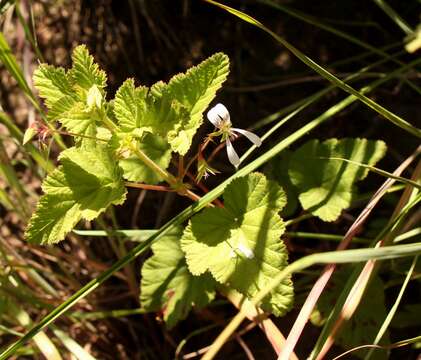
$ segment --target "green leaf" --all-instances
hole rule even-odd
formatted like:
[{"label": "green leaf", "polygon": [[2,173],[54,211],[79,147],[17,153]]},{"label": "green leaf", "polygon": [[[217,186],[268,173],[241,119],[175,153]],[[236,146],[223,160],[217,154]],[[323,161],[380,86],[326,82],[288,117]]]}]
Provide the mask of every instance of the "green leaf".
[{"label": "green leaf", "polygon": [[214,298],[215,292],[214,290],[216,283],[209,273],[198,276],[194,276],[188,271],[183,252],[180,248],[179,242],[182,232],[180,229],[172,234],[165,236],[158,241],[152,244],[152,250],[154,255],[145,262],[142,268],[141,293],[140,298],[141,306],[148,311],[162,311],[166,323],[169,328],[173,327],[178,321],[184,319],[188,314],[193,305],[199,307],[204,307]]},{"label": "green leaf", "polygon": [[144,87],[139,87],[135,88],[134,81],[133,79],[127,79],[118,90],[115,97],[114,106],[114,112],[121,130],[126,132],[138,128],[145,126],[146,99],[148,92],[148,88]]},{"label": "green leaf", "polygon": [[101,89],[105,88],[107,79],[106,74],[103,70],[100,69],[98,65],[94,62],[94,58],[90,55],[88,50],[85,45],[79,45],[73,50],[72,57],[73,66],[69,73],[75,84],[79,88],[83,89],[86,94],[91,87],[95,85]]},{"label": "green leaf", "polygon": [[217,90],[221,87],[229,72],[229,59],[225,54],[217,53],[197,66],[190,69],[184,74],[175,75],[167,84],[161,81],[153,85],[149,90],[145,87],[135,87],[133,79],[126,80],[117,92],[114,102],[114,113],[123,132],[134,132],[139,135],[146,131],[159,135],[166,139],[170,145],[172,150],[182,155],[186,154],[191,145],[192,139],[203,120],[203,113],[215,96]]},{"label": "green leaf", "polygon": [[[64,69],[42,64],[34,73],[34,83],[40,93],[40,96],[44,98],[49,111],[47,117],[49,121],[59,121],[70,133],[83,135],[93,137],[97,135],[97,125],[101,123],[106,110],[105,97],[103,88],[106,86],[106,75],[94,62],[93,58],[88,52],[86,46],[82,45],[75,48],[72,55],[73,65],[72,69],[66,74]],[[78,139],[79,143],[86,143],[93,144],[96,142],[82,137]]]},{"label": "green leaf", "polygon": [[68,96],[74,99],[75,94],[71,83],[68,78],[64,69],[45,64],[41,64],[35,71],[33,77],[34,85],[39,92],[40,96],[45,99],[45,103],[48,108],[51,109],[55,103],[65,96]]},{"label": "green leaf", "polygon": [[[226,187],[224,194],[224,208],[208,208],[191,219],[188,226],[185,230],[181,242],[181,246],[186,255],[187,263],[190,271],[195,275],[200,275],[209,270],[216,280],[233,288],[250,298],[269,283],[275,276],[287,266],[288,255],[284,244],[280,237],[284,231],[284,224],[278,213],[284,206],[286,202],[285,193],[275,182],[269,181],[261,174],[253,173],[245,177],[236,179]],[[293,295],[292,280],[288,278],[271,292],[270,296],[263,301],[262,307],[278,316],[285,314],[292,307]]]},{"label": "green leaf", "polygon": [[[361,345],[373,343],[379,329],[387,315],[385,303],[384,284],[380,278],[377,276],[371,280],[355,313],[344,325],[340,332],[335,337],[336,343],[345,349],[353,348]],[[317,309],[324,320],[328,317],[341,293],[350,273],[347,267],[335,274],[330,283],[330,287],[328,291],[324,291],[317,304]],[[387,359],[387,352],[383,351],[375,351],[372,355],[371,359]],[[366,349],[353,352],[358,357],[363,358],[369,350]],[[380,343],[381,345],[390,344],[388,332],[387,332]]]},{"label": "green leaf", "polygon": [[92,112],[88,110],[84,104],[80,102],[73,102],[68,96],[56,103],[48,117],[54,117],[54,120],[59,121],[70,133],[91,136],[95,136],[97,128],[95,117]]},{"label": "green leaf", "polygon": [[190,69],[184,74],[178,74],[171,79],[166,90],[171,98],[180,103],[189,115],[179,118],[178,126],[171,135],[170,142],[173,150],[183,155],[187,152],[190,147],[192,139],[198,128],[202,124],[203,118],[203,113],[215,96],[217,91],[226,79],[229,72],[229,60],[228,56],[222,53],[217,53],[212,56],[197,66]]},{"label": "green leaf", "polygon": [[288,150],[284,150],[281,154],[273,159],[265,170],[266,175],[267,174],[268,178],[277,181],[280,186],[285,190],[287,199],[287,204],[281,213],[282,216],[287,217],[291,216],[296,210],[298,206],[298,195],[292,183],[288,174],[289,163],[291,158],[292,152]]},{"label": "green leaf", "polygon": [[98,145],[96,148],[88,147],[70,148],[62,152],[59,158],[62,165],[51,173],[45,180],[43,184],[44,195],[39,200],[37,208],[30,221],[25,235],[28,241],[39,244],[51,244],[63,240],[65,236],[77,223],[81,219],[92,220],[112,204],[118,205],[124,203],[126,191],[121,176],[121,172],[106,147]]},{"label": "green leaf", "polygon": [[[138,144],[138,148],[152,160],[163,169],[167,169],[170,163],[171,157],[171,150],[167,142],[159,136],[148,133],[144,133],[142,139]],[[163,180],[162,178],[147,166],[137,156],[130,156],[129,158],[120,160],[119,164],[123,171],[124,178],[130,181],[143,182],[149,184],[155,184]]]},{"label": "green leaf", "polygon": [[364,164],[373,165],[382,158],[386,150],[385,142],[362,139],[329,139],[322,143],[317,140],[310,141],[294,152],[290,162],[289,173],[292,182],[298,189],[300,202],[304,209],[309,211],[324,221],[335,221],[340,215],[342,210],[350,206],[355,190],[354,184],[358,181],[363,179],[367,174],[368,170],[360,166],[328,158],[343,158]]}]

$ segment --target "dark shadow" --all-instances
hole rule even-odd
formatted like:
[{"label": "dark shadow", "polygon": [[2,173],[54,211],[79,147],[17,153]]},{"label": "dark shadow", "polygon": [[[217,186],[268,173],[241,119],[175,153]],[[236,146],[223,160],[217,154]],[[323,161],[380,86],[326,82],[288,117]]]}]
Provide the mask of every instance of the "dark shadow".
[{"label": "dark shadow", "polygon": [[[340,191],[340,187],[341,181],[347,168],[352,166],[356,167],[358,165],[353,165],[349,163],[342,161],[338,170],[335,174],[333,184],[324,198],[320,200],[317,204],[308,209],[309,212],[313,212],[317,210],[328,203],[334,194]],[[363,158],[360,162],[366,164],[367,164],[376,151],[376,143],[367,141],[365,144]],[[356,147],[354,139],[342,139],[344,145],[345,143],[344,152],[339,156],[346,159],[350,159]],[[323,175],[325,173],[329,160],[309,158],[309,161],[315,161],[319,163],[321,168],[318,172]],[[366,169],[362,167],[358,167],[358,169],[351,178],[346,179],[353,184],[363,175]],[[332,153],[330,150],[321,156],[328,158],[333,157],[337,157],[337,155]],[[324,182],[331,181],[331,179],[320,179],[319,187],[323,185],[322,181]],[[308,191],[310,187],[304,190],[304,191]],[[340,160],[331,160],[336,161],[340,162]]]}]

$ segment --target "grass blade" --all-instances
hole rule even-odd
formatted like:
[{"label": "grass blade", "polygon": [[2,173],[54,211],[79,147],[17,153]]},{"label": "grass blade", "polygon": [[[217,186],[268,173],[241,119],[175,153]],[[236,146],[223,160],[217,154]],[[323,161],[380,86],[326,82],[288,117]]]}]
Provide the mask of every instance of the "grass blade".
[{"label": "grass blade", "polygon": [[[289,265],[251,300],[254,305],[258,305],[263,298],[286,277],[298,271],[300,271],[317,264],[333,264],[364,262],[371,260],[388,260],[403,257],[413,256],[421,253],[421,243],[414,243],[416,244],[390,246],[372,249],[364,249],[333,251],[309,255],[298,260]],[[241,310],[219,335],[201,360],[212,360],[225,342],[232,334],[245,318],[245,314]]]},{"label": "grass blade", "polygon": [[394,9],[383,0],[372,0],[395,22],[395,24],[399,27],[400,27],[403,32],[407,35],[412,35],[413,31],[407,22],[403,19],[401,17]]},{"label": "grass blade", "polygon": [[221,8],[246,22],[247,22],[259,28],[267,33],[279,43],[289,50],[304,63],[329,81],[348,93],[353,95],[366,105],[390,121],[397,126],[405,130],[415,136],[421,138],[421,129],[415,127],[405,120],[380,105],[338,78],[311,59],[284,39],[263,25],[263,24],[252,17],[240,11],[235,9],[211,0],[204,0],[204,1]]},{"label": "grass blade", "polygon": [[4,64],[6,68],[17,82],[19,86],[24,92],[28,98],[37,109],[39,109],[39,105],[38,105],[32,92],[29,86],[26,81],[24,76],[2,32],[0,32],[0,61]]},{"label": "grass blade", "polygon": [[[36,334],[33,339],[36,344],[47,360],[63,360],[59,353],[57,349],[48,336],[43,332]],[[20,308],[15,304],[11,300],[8,305],[10,310],[12,314],[22,326],[27,327],[31,326],[32,322],[29,316],[26,311]]]},{"label": "grass blade", "polygon": [[421,184],[415,181],[399,176],[397,176],[391,173],[373,166],[372,166],[354,161],[348,159],[337,157],[317,157],[320,159],[335,160],[344,162],[356,165],[365,168],[382,176],[396,180],[403,183],[404,184],[412,186],[421,190]]},{"label": "grass blade", "polygon": [[53,325],[52,330],[53,332],[56,336],[73,355],[79,360],[96,360],[96,358],[91,355],[84,349],[75,341],[64,332],[54,326]]},{"label": "grass blade", "polygon": [[[2,32],[0,30],[0,62],[2,62],[11,75],[17,82],[19,86],[37,111],[39,112],[45,123],[50,129],[54,130],[53,126],[48,122],[32,91],[25,79],[25,78],[21,69]],[[61,147],[59,148],[65,149],[66,147],[61,138],[60,135],[53,131],[53,137],[57,143]]]},{"label": "grass blade", "polygon": [[[47,172],[53,171],[54,167],[52,162],[44,157],[42,153],[33,145],[31,143],[27,143],[24,147],[35,161],[41,168]],[[23,134],[21,130],[15,125],[7,114],[1,111],[0,112],[0,123],[6,126],[8,130],[10,135],[20,144],[22,144],[23,138]]]},{"label": "grass blade", "polygon": [[[414,259],[402,285],[398,295],[394,303],[382,325],[378,332],[377,336],[373,343],[374,345],[378,344],[386,331],[394,316],[396,312],[404,294],[408,284],[411,278],[417,262],[419,256],[415,256]],[[368,353],[364,360],[369,360],[374,350],[372,347]]]}]

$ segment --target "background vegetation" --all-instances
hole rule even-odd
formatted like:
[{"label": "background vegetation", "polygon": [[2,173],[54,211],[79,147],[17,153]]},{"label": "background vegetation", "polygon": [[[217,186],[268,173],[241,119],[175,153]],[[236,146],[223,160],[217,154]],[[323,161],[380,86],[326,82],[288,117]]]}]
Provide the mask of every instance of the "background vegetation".
[{"label": "background vegetation", "polygon": [[[182,72],[220,50],[228,55],[231,61],[230,76],[216,99],[229,107],[234,126],[251,129],[263,137],[277,124],[282,125],[250,160],[272,148],[321,115],[327,120],[293,143],[288,149],[295,150],[310,139],[357,137],[382,140],[387,144],[387,154],[377,166],[391,173],[401,166],[400,176],[416,181],[420,180],[419,135],[406,131],[402,123],[387,121],[388,114],[374,111],[360,101],[346,100],[348,94],[312,69],[266,32],[225,10],[199,0],[64,1],[1,1],[0,66],[0,262],[0,340],[4,350],[89,281],[95,279],[133,248],[139,240],[112,233],[108,236],[72,233],[62,243],[51,247],[30,245],[23,239],[24,230],[41,192],[40,185],[47,172],[57,164],[60,143],[46,135],[22,147],[23,132],[35,121],[40,121],[45,110],[32,86],[32,74],[40,61],[68,68],[71,64],[71,49],[85,43],[108,76],[108,91],[111,97],[126,78],[133,77],[137,84],[149,85]],[[420,0],[396,1],[311,1],[239,0],[226,3],[254,17],[328,71],[351,84],[354,89],[377,85],[367,96],[421,131],[419,53],[404,44],[416,47],[421,10]],[[78,302],[52,324],[18,349],[15,358],[140,359],[194,358],[201,355],[238,311],[224,296],[218,296],[211,306],[193,312],[173,329],[167,330],[159,313],[145,313],[139,306],[140,265],[151,255],[149,251],[139,256]],[[386,179],[378,174],[371,173],[359,187],[359,195],[334,223],[327,223],[299,209],[293,210],[285,218],[291,221],[284,237],[291,263],[307,255],[334,250],[350,228],[355,230],[351,248],[367,248],[372,240],[420,242],[421,212],[419,206],[407,206],[418,195],[409,184],[395,183],[366,220],[359,221],[359,214],[373,204],[372,197]],[[373,357],[416,360],[421,343],[411,339],[420,335],[421,294],[419,261],[406,259],[383,262],[362,298],[361,305],[328,354],[328,359],[358,345],[371,344],[387,316],[393,317],[383,338],[383,345],[392,344],[387,350],[375,350]],[[97,222],[81,224],[79,228],[110,231],[114,229],[158,229],[190,204],[190,200],[171,193],[130,189],[125,205],[109,211]],[[294,350],[299,359],[304,358],[312,351],[321,332],[326,318],[348,281],[355,284],[354,265],[344,265],[324,290],[322,297]],[[252,322],[244,322],[219,353],[220,358],[275,358],[275,353],[262,331]],[[286,337],[302,306],[323,268],[316,266],[294,273],[295,308],[284,317],[272,320]],[[213,166],[222,172],[205,181],[206,189],[212,189],[232,174],[234,170],[227,161],[224,150],[216,155]],[[282,182],[284,152],[279,156],[258,169]],[[242,154],[250,145],[240,140],[236,148]],[[388,228],[399,216],[403,219],[397,228]],[[201,130],[201,137],[212,129],[207,123]],[[364,358],[367,351],[346,356]]]}]

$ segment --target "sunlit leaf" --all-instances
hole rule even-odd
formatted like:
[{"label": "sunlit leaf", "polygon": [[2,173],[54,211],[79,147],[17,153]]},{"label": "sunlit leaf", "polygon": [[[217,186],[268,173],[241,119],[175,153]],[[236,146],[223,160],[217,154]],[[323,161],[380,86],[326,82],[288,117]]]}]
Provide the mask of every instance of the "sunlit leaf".
[{"label": "sunlit leaf", "polygon": [[125,199],[126,191],[121,176],[121,171],[111,157],[106,147],[98,146],[94,148],[71,148],[62,152],[60,156],[61,166],[52,172],[46,179],[43,184],[44,195],[39,200],[37,208],[30,221],[26,233],[26,239],[31,242],[41,244],[50,244],[63,240],[65,236],[77,223],[80,219],[93,220],[111,204],[121,204]]},{"label": "sunlit leaf", "polygon": [[149,311],[161,311],[168,327],[172,327],[180,320],[184,319],[193,305],[199,308],[205,306],[214,298],[215,292],[214,290],[216,283],[210,274],[204,274],[199,276],[195,276],[190,273],[185,262],[184,254],[180,248],[179,242],[182,234],[181,229],[170,235],[166,235],[157,242],[152,245],[153,256],[146,261],[142,268],[141,293],[140,299],[142,307]]},{"label": "sunlit leaf", "polygon": [[89,54],[88,48],[84,45],[79,45],[73,50],[72,57],[72,61],[73,65],[71,71],[70,69],[69,74],[73,80],[76,85],[87,92],[91,87],[95,85],[101,89],[105,88],[107,79],[105,72],[99,68],[99,67],[95,62],[93,56]]},{"label": "sunlit leaf", "polygon": [[329,139],[322,143],[317,140],[311,140],[295,151],[290,160],[289,173],[292,182],[298,189],[300,202],[304,209],[309,211],[324,221],[335,221],[340,215],[342,210],[348,208],[356,191],[355,186],[356,182],[363,179],[368,174],[368,169],[332,158],[342,158],[369,165],[374,165],[382,158],[386,150],[385,142],[362,139]]},{"label": "sunlit leaf", "polygon": [[53,66],[45,64],[41,64],[34,72],[33,79],[34,85],[39,92],[40,96],[45,99],[45,103],[49,109],[58,101],[62,98],[66,96],[75,97],[74,91],[66,73],[64,69],[59,67],[57,69]]},{"label": "sunlit leaf", "polygon": [[[216,280],[232,287],[248,297],[252,297],[280,272],[287,264],[288,255],[284,244],[280,237],[284,231],[284,223],[277,213],[285,206],[286,200],[285,193],[275,182],[269,181],[261,174],[253,173],[246,177],[235,179],[224,191],[224,208],[208,208],[192,218],[184,232],[181,242],[182,249],[186,254],[187,263],[191,272],[195,275],[200,275],[209,270]],[[282,315],[292,307],[293,291],[291,279],[287,278],[271,292],[270,296],[263,301],[263,308],[277,315]]]}]

